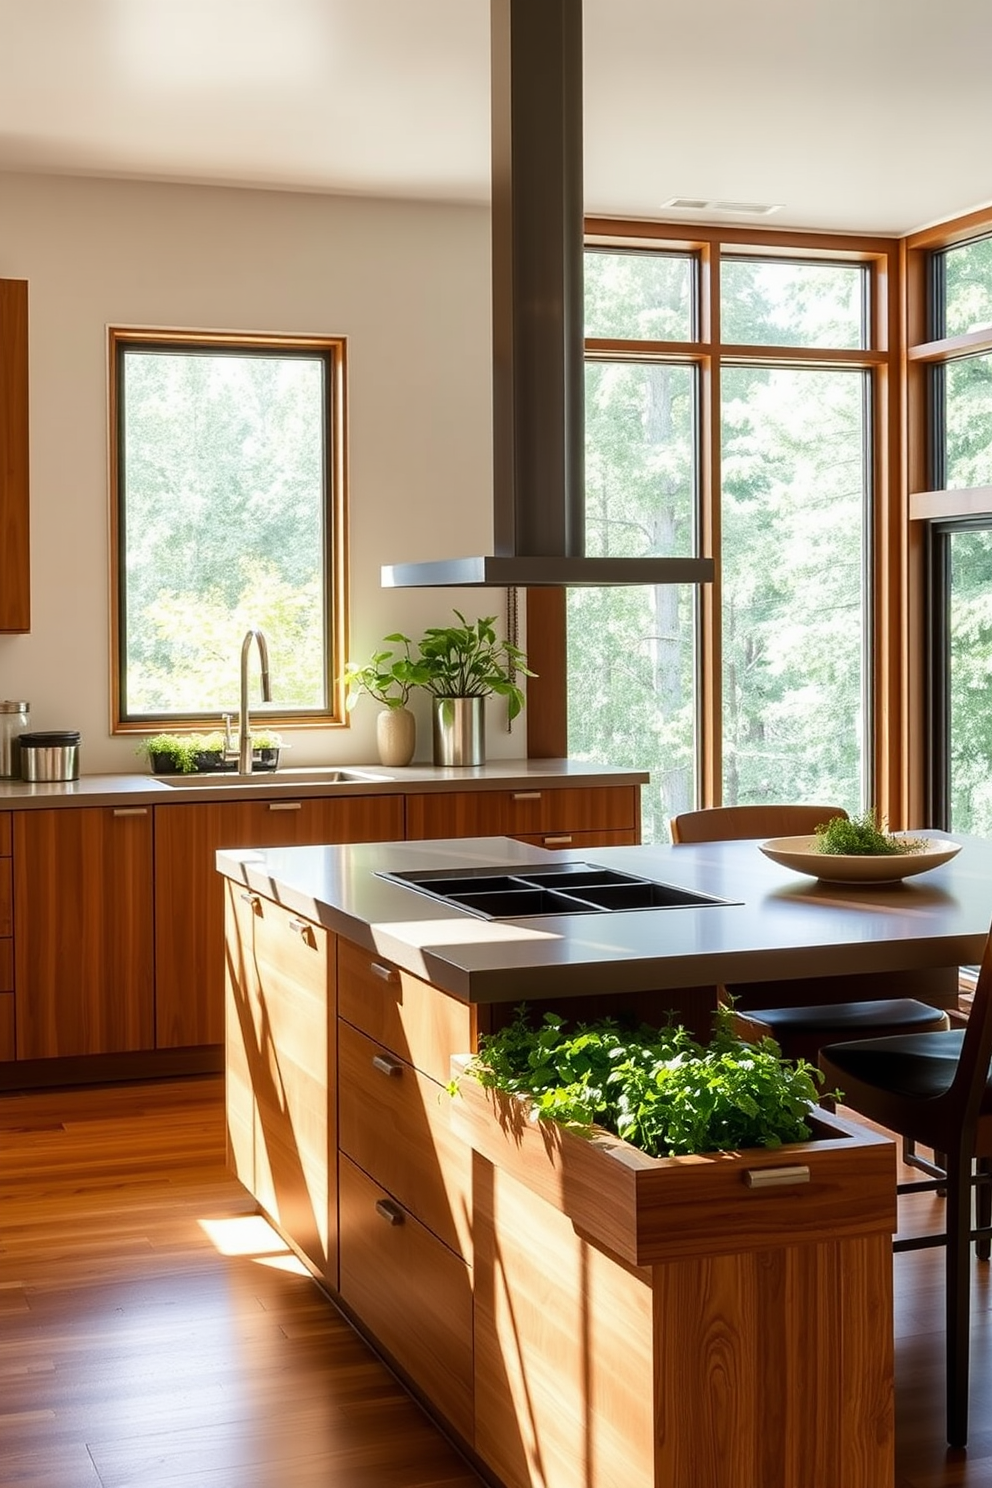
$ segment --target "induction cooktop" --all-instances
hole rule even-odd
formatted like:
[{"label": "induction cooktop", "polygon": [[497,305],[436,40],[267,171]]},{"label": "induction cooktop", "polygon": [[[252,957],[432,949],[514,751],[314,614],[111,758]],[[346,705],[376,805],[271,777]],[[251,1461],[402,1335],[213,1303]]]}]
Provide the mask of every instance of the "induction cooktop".
[{"label": "induction cooktop", "polygon": [[486,919],[512,919],[548,915],[599,914],[633,910],[723,906],[734,902],[585,862],[575,862],[547,868],[536,867],[510,872],[496,872],[491,866],[458,870],[430,870],[402,873],[379,870],[380,877]]}]

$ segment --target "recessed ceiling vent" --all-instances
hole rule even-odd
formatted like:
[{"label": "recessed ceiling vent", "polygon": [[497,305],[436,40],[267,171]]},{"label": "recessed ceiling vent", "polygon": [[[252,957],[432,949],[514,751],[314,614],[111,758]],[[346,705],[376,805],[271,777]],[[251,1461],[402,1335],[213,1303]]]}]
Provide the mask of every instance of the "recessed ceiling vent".
[{"label": "recessed ceiling vent", "polygon": [[764,217],[769,216],[782,209],[783,203],[769,204],[677,197],[672,197],[662,204],[662,209],[708,213],[720,213]]},{"label": "recessed ceiling vent", "polygon": [[383,586],[584,586],[702,582],[713,579],[713,560],[684,558],[597,558],[585,556],[582,97],[582,17],[580,0],[491,0],[491,18],[494,526],[494,555],[384,566]]}]

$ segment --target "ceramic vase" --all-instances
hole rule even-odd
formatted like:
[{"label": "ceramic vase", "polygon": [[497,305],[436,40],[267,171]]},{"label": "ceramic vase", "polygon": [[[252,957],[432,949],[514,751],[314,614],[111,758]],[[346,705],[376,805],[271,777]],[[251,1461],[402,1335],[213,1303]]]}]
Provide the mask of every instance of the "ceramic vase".
[{"label": "ceramic vase", "polygon": [[387,766],[400,767],[408,765],[413,758],[416,742],[416,720],[412,711],[404,706],[399,708],[385,708],[378,714],[376,724],[377,746],[380,763]]},{"label": "ceramic vase", "polygon": [[480,696],[464,697],[435,697],[433,704],[433,760],[435,765],[465,767],[482,765],[485,761],[485,698]]}]

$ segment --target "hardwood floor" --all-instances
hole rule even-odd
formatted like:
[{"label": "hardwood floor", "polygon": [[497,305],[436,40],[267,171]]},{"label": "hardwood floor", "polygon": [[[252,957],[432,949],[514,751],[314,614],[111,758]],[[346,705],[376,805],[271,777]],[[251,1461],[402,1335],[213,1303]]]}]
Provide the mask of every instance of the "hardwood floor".
[{"label": "hardwood floor", "polygon": [[224,1167],[222,1089],[219,1078],[0,1097],[0,1483],[5,1488],[384,1488],[477,1488],[479,1479],[300,1269]]},{"label": "hardwood floor", "polygon": [[[478,1488],[480,1480],[299,1268],[224,1167],[221,1081],[204,1079],[0,1096],[0,1485],[4,1488],[394,1488]],[[992,1268],[975,1266],[971,1444],[967,1453],[950,1453],[943,1438],[943,1253],[928,1250],[896,1256],[897,1488],[992,1488]],[[918,1195],[908,1221],[921,1227],[940,1214],[940,1200]]]}]

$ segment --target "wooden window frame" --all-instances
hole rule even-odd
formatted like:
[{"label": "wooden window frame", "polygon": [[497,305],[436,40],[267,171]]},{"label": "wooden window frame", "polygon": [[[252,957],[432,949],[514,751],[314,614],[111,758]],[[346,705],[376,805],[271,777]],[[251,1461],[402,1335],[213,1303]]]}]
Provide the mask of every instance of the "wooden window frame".
[{"label": "wooden window frame", "polygon": [[[208,714],[123,716],[121,704],[123,624],[121,488],[120,442],[123,436],[120,420],[119,378],[123,352],[128,348],[210,350],[309,354],[322,359],[326,365],[325,448],[325,610],[327,623],[326,660],[326,708],[279,710],[276,677],[274,707],[265,709],[265,725],[277,728],[348,727],[343,677],[348,619],[347,504],[347,345],[345,337],[111,327],[108,334],[111,623],[111,733],[116,734],[146,734],[159,727],[178,729],[202,726]],[[232,680],[236,682],[238,657],[232,654]]]},{"label": "wooden window frame", "polygon": [[[720,371],[725,362],[853,368],[872,373],[868,640],[870,725],[865,732],[872,800],[894,825],[906,819],[913,794],[906,746],[910,730],[907,627],[902,622],[907,604],[909,522],[905,497],[904,384],[904,316],[900,241],[889,238],[651,223],[592,217],[585,222],[589,246],[668,249],[696,254],[699,267],[699,339],[691,343],[651,343],[650,353],[696,362],[700,370],[700,458],[699,481],[701,557],[720,554]],[[725,255],[858,263],[868,266],[871,288],[867,349],[841,350],[728,345],[720,340],[720,263]],[[567,756],[565,592],[530,589],[527,600],[529,661],[538,675],[528,687],[528,752],[533,757]],[[722,796],[722,662],[719,619],[722,602],[719,556],[713,583],[702,586],[699,598],[699,790],[701,806],[720,805]],[[588,344],[594,354],[633,352],[633,344],[596,339]]]}]

